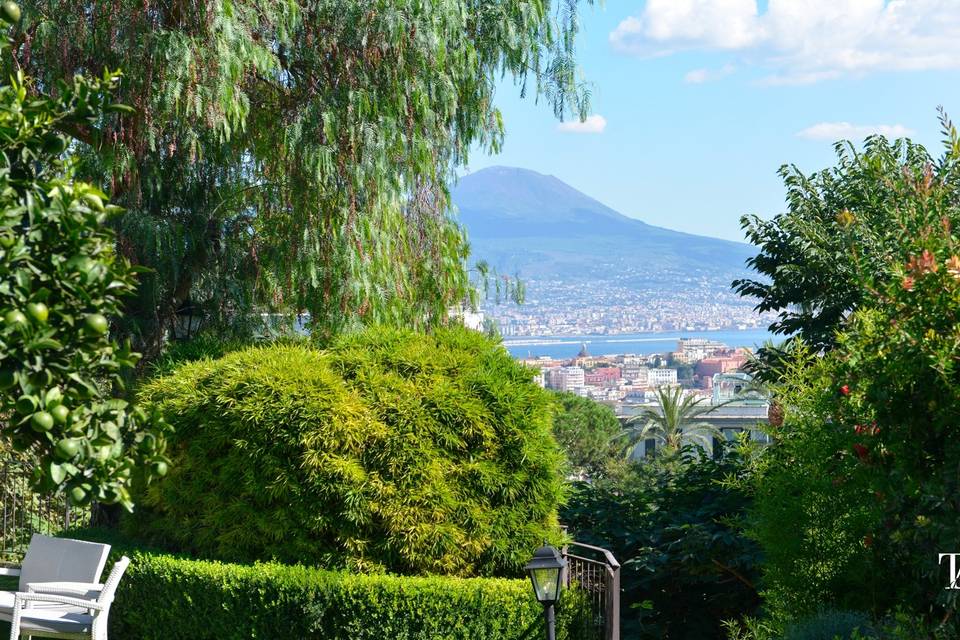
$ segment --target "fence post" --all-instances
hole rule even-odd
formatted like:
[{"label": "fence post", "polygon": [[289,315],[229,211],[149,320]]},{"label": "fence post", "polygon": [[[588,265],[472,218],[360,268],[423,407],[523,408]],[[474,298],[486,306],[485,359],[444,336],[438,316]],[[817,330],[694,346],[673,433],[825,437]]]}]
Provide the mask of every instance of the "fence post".
[{"label": "fence post", "polygon": [[621,594],[620,585],[620,565],[612,566],[608,564],[607,568],[606,585],[607,598],[606,599],[606,636],[605,640],[620,640],[620,598]]}]

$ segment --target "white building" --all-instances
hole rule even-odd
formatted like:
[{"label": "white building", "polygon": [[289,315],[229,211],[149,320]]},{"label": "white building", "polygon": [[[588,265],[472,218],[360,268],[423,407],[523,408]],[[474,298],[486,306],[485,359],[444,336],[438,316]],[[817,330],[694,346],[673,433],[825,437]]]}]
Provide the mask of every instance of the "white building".
[{"label": "white building", "polygon": [[557,390],[578,393],[585,388],[585,372],[583,368],[578,366],[564,366],[544,370],[546,387]]},{"label": "white building", "polygon": [[726,350],[728,347],[722,343],[702,338],[683,338],[678,341],[677,350],[672,354],[675,360],[683,363],[692,364],[711,356],[720,351]]},{"label": "white building", "polygon": [[622,370],[622,377],[631,384],[639,386],[647,386],[649,383],[649,368],[633,364],[629,365],[625,365]]},{"label": "white building", "polygon": [[647,370],[647,385],[654,387],[677,384],[677,370],[670,368],[655,368]]}]

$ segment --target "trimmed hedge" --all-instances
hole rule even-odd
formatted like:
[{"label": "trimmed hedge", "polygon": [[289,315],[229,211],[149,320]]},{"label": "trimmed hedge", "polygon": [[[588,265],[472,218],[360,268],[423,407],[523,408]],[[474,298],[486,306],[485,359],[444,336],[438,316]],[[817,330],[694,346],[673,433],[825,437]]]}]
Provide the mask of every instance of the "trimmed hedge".
[{"label": "trimmed hedge", "polygon": [[[133,561],[119,588],[110,619],[110,637],[144,640],[237,640],[255,638],[278,640],[501,640],[538,640],[543,636],[542,613],[528,581],[492,578],[420,577],[352,574],[271,563],[243,565],[189,559],[152,551],[135,550],[110,535],[95,531],[72,531],[68,536],[113,543],[112,559],[125,552]],[[559,612],[558,639],[575,640],[586,638],[583,626],[588,617],[586,600],[566,593]]]},{"label": "trimmed hedge", "polygon": [[499,344],[468,329],[443,329],[427,335],[373,327],[338,339],[326,350],[288,344],[244,349],[217,359],[189,363],[144,385],[139,395],[145,407],[160,411],[176,430],[168,453],[173,460],[169,475],[142,495],[131,531],[136,537],[208,558],[234,562],[275,561],[375,573],[516,576],[534,548],[545,539],[560,541],[556,512],[563,493],[563,456],[551,432],[552,397],[533,382],[533,371],[515,362]]}]

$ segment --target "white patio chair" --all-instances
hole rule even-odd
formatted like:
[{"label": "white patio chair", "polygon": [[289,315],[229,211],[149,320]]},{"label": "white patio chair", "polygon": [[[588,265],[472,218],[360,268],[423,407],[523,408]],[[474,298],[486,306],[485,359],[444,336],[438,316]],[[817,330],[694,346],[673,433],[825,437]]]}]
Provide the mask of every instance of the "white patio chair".
[{"label": "white patio chair", "polygon": [[[88,599],[54,593],[16,593],[9,640],[19,640],[21,636],[33,638],[55,638],[67,640],[107,640],[109,611],[119,582],[131,561],[125,556],[115,563],[96,599]],[[37,607],[30,604],[55,605],[50,607]],[[48,584],[45,588],[57,588]]]},{"label": "white patio chair", "polygon": [[[81,597],[95,597],[100,588],[99,581],[110,550],[110,545],[34,534],[28,547],[21,568],[0,567],[0,576],[19,576],[18,592],[43,592],[45,583],[56,583],[60,595],[73,595]],[[0,591],[0,620],[11,620],[15,591]]]}]

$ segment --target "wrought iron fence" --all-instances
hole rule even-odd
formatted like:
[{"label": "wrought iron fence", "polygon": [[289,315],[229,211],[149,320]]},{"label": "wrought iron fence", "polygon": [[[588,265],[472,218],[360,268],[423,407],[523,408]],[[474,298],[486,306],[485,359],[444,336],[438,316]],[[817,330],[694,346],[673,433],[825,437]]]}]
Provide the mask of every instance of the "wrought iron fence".
[{"label": "wrought iron fence", "polygon": [[71,505],[66,496],[46,496],[35,493],[30,486],[30,479],[33,468],[31,464],[0,454],[0,561],[15,562],[20,560],[33,534],[38,533],[52,535],[74,526],[88,526],[96,523],[97,511],[95,506],[79,507]]},{"label": "wrought iron fence", "polygon": [[562,553],[567,562],[564,580],[567,587],[579,591],[585,595],[590,603],[591,619],[589,623],[591,634],[598,640],[620,640],[620,565],[609,550],[577,542],[573,542],[563,548]]}]

